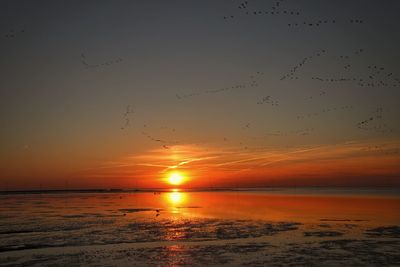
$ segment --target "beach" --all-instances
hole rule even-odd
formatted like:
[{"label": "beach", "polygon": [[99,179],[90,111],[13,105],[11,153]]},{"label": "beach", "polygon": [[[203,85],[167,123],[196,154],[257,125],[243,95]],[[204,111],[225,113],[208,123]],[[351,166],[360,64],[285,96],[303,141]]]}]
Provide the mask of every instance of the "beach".
[{"label": "beach", "polygon": [[400,264],[400,215],[397,209],[400,203],[398,191],[394,190],[314,189],[286,189],[255,190],[185,191],[181,190],[146,192],[82,192],[26,194],[1,194],[0,221],[0,266],[213,266],[337,266],[342,264],[346,266],[394,266]]}]

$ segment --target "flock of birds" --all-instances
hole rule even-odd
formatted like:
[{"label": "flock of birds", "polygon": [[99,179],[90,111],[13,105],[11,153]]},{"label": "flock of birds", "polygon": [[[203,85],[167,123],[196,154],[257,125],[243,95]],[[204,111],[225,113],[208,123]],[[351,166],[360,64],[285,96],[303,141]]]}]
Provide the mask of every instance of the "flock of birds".
[{"label": "flock of birds", "polygon": [[353,109],[353,106],[349,105],[344,105],[346,106],[342,106],[327,108],[325,108],[320,111],[311,113],[303,114],[304,115],[299,115],[295,118],[299,119],[302,119],[314,117],[320,116],[322,113],[326,113],[334,111],[344,110],[348,110]]},{"label": "flock of birds", "polygon": [[[355,74],[350,72],[360,69],[360,68],[355,67],[351,60],[354,60],[354,56],[358,56],[364,52],[364,49],[358,49],[349,55],[340,55],[335,58],[343,62],[343,69],[349,73],[338,76],[331,76],[327,77],[315,76],[310,77],[311,80],[327,83],[345,83],[352,82],[354,85],[362,87],[400,87],[400,79],[393,76],[393,71],[388,70],[385,66],[369,65],[362,67],[362,71],[363,75],[359,75],[355,76]],[[304,67],[311,64],[314,59],[330,55],[326,50],[319,50],[312,55],[305,57],[285,74],[281,78],[281,80],[295,80],[304,79],[300,73]]]},{"label": "flock of birds", "polygon": [[191,97],[198,96],[206,94],[211,94],[218,93],[226,91],[228,91],[236,89],[240,89],[245,88],[249,86],[252,87],[256,86],[258,85],[252,83],[250,84],[239,84],[229,87],[222,88],[210,90],[208,90],[196,92],[184,94],[176,94],[176,98],[178,99],[182,99]]},{"label": "flock of birds", "polygon": [[[259,86],[259,80],[265,73],[258,71],[250,75],[248,81],[237,84],[233,86],[210,90],[204,90],[194,93],[180,94],[176,94],[177,99],[182,100],[186,98],[208,94],[225,92],[236,89],[241,89]],[[378,133],[385,133],[394,132],[393,128],[389,128],[385,123],[376,123],[382,120],[383,108],[377,108],[375,114],[367,119],[360,122],[356,125],[360,129],[370,131],[374,131]],[[313,54],[302,59],[298,64],[291,68],[289,72],[282,77],[281,80],[290,79],[299,79],[300,76],[299,71],[307,65],[312,63],[313,59],[325,56],[329,53],[325,50],[318,50]],[[353,105],[343,105],[324,108],[318,111],[297,115],[296,120],[302,120],[320,116],[327,113],[354,109]],[[290,131],[277,131],[266,134],[270,136],[286,136],[293,135],[304,136],[309,135],[316,130],[311,127],[302,129]],[[166,140],[154,137],[147,132],[141,133],[150,140],[161,144],[164,149],[168,149],[173,145],[179,144],[179,142]],[[347,55],[341,55],[334,57],[338,60],[345,61],[344,69],[348,69],[353,65],[348,62],[353,56],[357,56],[364,52],[364,49],[358,49]],[[368,66],[368,69],[371,70],[370,77],[375,78],[379,75],[383,75],[392,78],[395,82],[392,72],[386,73],[384,67],[372,66]],[[279,106],[279,102],[269,95],[261,97],[261,99],[255,103],[261,105],[267,104],[273,106]],[[317,77],[310,77],[313,80],[328,82],[349,81],[363,82],[365,80],[356,78],[346,79],[342,78],[338,79],[324,79]],[[122,115],[125,121],[124,130],[129,124],[130,120],[128,116],[133,113],[128,105],[126,112]],[[305,100],[312,100],[321,97],[326,96],[326,91],[321,90],[318,94],[306,97]],[[247,130],[251,128],[251,123],[246,123],[241,129]],[[227,142],[228,138],[224,137],[222,141]],[[249,148],[240,142],[244,149]],[[160,129],[166,129],[169,127],[160,127]],[[175,132],[174,127],[171,132]],[[374,120],[374,125],[371,124]]]},{"label": "flock of birds", "polygon": [[83,52],[81,55],[81,62],[83,66],[85,66],[86,69],[90,69],[102,67],[107,67],[116,64],[120,63],[124,60],[122,58],[118,58],[113,60],[105,61],[101,63],[96,64],[92,64],[88,63],[87,58],[86,60],[86,56]]},{"label": "flock of birds", "polygon": [[[140,133],[144,136],[149,140],[153,142],[160,143],[164,149],[169,149],[171,145],[175,145],[179,143],[180,142],[174,141],[168,141],[163,139],[157,138],[145,131],[146,128],[147,130],[147,124],[143,124],[143,131]],[[125,110],[122,114],[123,125],[119,128],[122,130],[126,130],[133,125],[131,122],[133,120],[133,116],[135,113],[134,109],[133,109],[132,105],[127,105],[126,109]],[[159,130],[168,131],[174,133],[177,129],[165,126],[161,126],[163,127],[159,127]]]},{"label": "flock of birds", "polygon": [[181,100],[187,98],[204,95],[208,94],[212,94],[225,92],[238,89],[252,88],[257,87],[259,86],[259,82],[258,79],[265,74],[262,72],[257,72],[255,73],[250,75],[249,80],[241,82],[235,85],[216,89],[198,90],[200,91],[189,93],[182,93],[178,94],[178,93],[175,95],[177,99]]},{"label": "flock of birds", "polygon": [[383,120],[383,108],[381,107],[377,107],[373,114],[368,118],[358,123],[357,124],[358,129],[364,130],[367,131],[374,131],[380,133],[390,133],[394,132],[394,129],[389,127]]},{"label": "flock of birds", "polygon": [[296,15],[300,15],[300,12],[298,11],[289,10],[285,9],[281,9],[281,3],[284,1],[280,0],[276,1],[271,7],[271,9],[269,10],[254,9],[250,10],[251,6],[250,4],[248,3],[252,1],[250,0],[246,1],[243,1],[236,7],[243,12],[239,15],[227,15],[223,17],[225,20],[229,19],[233,19],[239,17],[244,14],[245,15]]},{"label": "flock of birds", "polygon": [[378,78],[374,75],[368,75],[368,77],[344,77],[336,78],[338,77],[333,78],[333,77],[328,78],[324,77],[312,77],[311,79],[316,81],[333,83],[340,82],[355,82],[355,85],[357,85],[361,87],[373,87],[371,88],[380,87],[400,87],[400,83],[398,80],[394,79],[389,79],[390,75],[389,75],[385,77],[380,77]]},{"label": "flock of birds", "polygon": [[272,136],[283,136],[296,135],[301,136],[310,135],[315,129],[311,127],[310,128],[306,128],[297,130],[287,131],[277,131],[269,133],[267,133],[267,135]]},{"label": "flock of birds", "polygon": [[[327,57],[330,53],[329,54],[327,50],[323,49],[317,51],[311,55],[304,57],[299,63],[294,66],[285,74],[281,78],[281,80],[296,80],[300,79],[299,73],[301,69],[308,65],[312,64],[314,59]],[[336,56],[337,60],[344,61],[344,70],[349,70],[353,66],[347,61],[356,56],[358,56],[365,51],[361,48],[354,51],[349,55],[342,55]],[[311,77],[312,80],[317,80],[323,82],[333,82],[354,81],[358,81],[362,82],[364,80],[360,78],[350,77],[352,78],[345,77],[335,78],[331,78]]]},{"label": "flock of birds", "polygon": [[298,71],[302,68],[307,64],[313,60],[313,58],[323,56],[328,52],[325,50],[319,50],[313,55],[312,55],[305,57],[297,64],[288,71],[290,72],[288,72],[282,76],[280,80],[287,80],[285,79],[296,80],[300,78],[297,75]]},{"label": "flock of birds", "polygon": [[[335,77],[324,78],[315,76],[310,78],[312,80],[329,83],[346,82],[352,82],[361,87],[384,87],[388,86],[395,87],[400,86],[400,79],[394,77],[392,71],[388,71],[384,66],[369,65],[361,72],[365,74],[361,76]],[[389,133],[394,132],[394,129],[389,127],[386,123],[377,123],[377,121],[382,120],[382,112],[383,110],[380,106],[377,110],[374,116],[369,117],[369,118],[358,123],[357,126],[360,129],[382,133]],[[298,80],[302,77],[299,72],[306,64],[311,64],[313,59],[317,57],[327,56],[328,52],[325,50],[319,50],[314,54],[304,58],[287,73],[280,80],[290,79],[288,80]],[[365,50],[360,48],[354,51],[349,55],[340,55],[336,57],[339,60],[344,62],[344,70],[348,71],[355,66],[351,61],[354,57],[363,54]],[[304,119],[318,116],[323,113],[339,110],[346,110],[353,109],[353,106],[342,106],[340,107],[325,108],[319,112],[309,113],[297,116],[297,119]],[[321,95],[325,95],[325,92],[321,92]]]},{"label": "flock of birds", "polygon": [[166,140],[157,138],[153,136],[146,132],[142,132],[142,136],[143,135],[151,141],[154,142],[160,143],[164,149],[170,149],[170,146],[179,144],[181,142],[176,141]]},{"label": "flock of birds", "polygon": [[364,86],[371,87],[385,87],[389,86],[394,87],[400,86],[400,79],[393,77],[393,72],[389,71],[385,71],[385,67],[381,67],[374,65],[375,66],[369,65],[368,64],[367,68],[369,72],[367,75],[368,75],[368,79],[362,80],[357,84],[362,87]]},{"label": "flock of birds", "polygon": [[130,126],[131,116],[135,113],[132,106],[130,105],[129,104],[126,108],[126,110],[123,114],[124,125],[121,128],[121,130],[125,130],[126,128]]},{"label": "flock of birds", "polygon": [[24,29],[18,30],[14,30],[12,29],[8,31],[9,32],[5,34],[4,37],[8,39],[13,39],[17,37],[21,34],[24,34],[25,32],[25,30]]},{"label": "flock of birds", "polygon": [[[318,50],[308,56],[304,57],[286,73],[279,80],[286,81],[310,79],[315,82],[328,83],[351,83],[360,87],[395,87],[400,86],[400,79],[394,77],[394,73],[384,66],[380,66],[372,64],[368,65],[361,69],[362,74],[355,75],[354,72],[360,69],[354,61],[366,51],[362,48],[359,48],[346,55],[336,55],[325,49]],[[260,16],[264,15],[275,16],[288,20],[287,26],[292,27],[298,27],[302,26],[311,27],[316,27],[341,23],[358,24],[364,24],[363,18],[350,18],[342,20],[327,18],[321,18],[317,19],[304,17],[305,12],[301,10],[294,10],[289,7],[285,7],[284,0],[278,0],[274,1],[268,10],[257,7],[260,2],[249,0],[242,1],[237,5],[236,14],[224,16],[225,21],[247,16]],[[227,93],[234,90],[240,90],[252,88],[260,86],[260,78],[265,74],[261,71],[257,71],[244,80],[233,85],[214,89],[210,89],[192,90],[192,92],[176,93],[175,96],[179,101],[194,97],[212,94]],[[386,125],[383,121],[383,110],[380,106],[373,115],[357,123],[357,128],[361,130],[370,131],[381,133],[393,132],[394,130]],[[333,75],[329,74],[325,77],[319,74],[308,77],[304,74],[308,72],[302,70],[315,63],[317,64],[324,61],[334,60],[342,66],[340,75]],[[302,120],[309,118],[318,117],[326,113],[350,110],[354,108],[351,104],[340,106],[326,107],[315,112],[310,112],[297,115],[296,120]],[[287,136],[294,135],[303,136],[308,135],[316,130],[311,127],[289,131],[279,131],[267,133],[270,136]],[[179,142],[155,137],[146,130],[142,130],[142,135],[152,142],[159,143],[164,149],[168,149],[173,145],[179,144]],[[97,64],[89,64],[86,58],[86,54],[81,53],[81,62],[87,68],[93,68],[109,66],[122,62],[121,58],[104,62]],[[131,117],[134,113],[133,109],[129,104],[123,114],[124,125],[120,128],[123,130],[127,129],[131,124]],[[278,107],[280,103],[270,95],[260,97],[256,104],[259,105],[267,105]],[[320,90],[318,94],[303,98],[308,101],[317,100],[327,95],[326,90]],[[175,134],[175,129],[168,127],[160,127],[159,130],[168,130]],[[251,127],[250,122],[244,124],[241,128],[248,131]],[[223,137],[224,142],[228,141],[227,137]],[[297,19],[297,23],[292,21]],[[261,4],[265,5],[265,1]],[[249,148],[245,145],[245,149]]]},{"label": "flock of birds", "polygon": [[[368,65],[365,72],[365,76],[339,77],[311,77],[312,80],[323,82],[328,82],[332,83],[337,82],[355,82],[355,85],[362,87],[396,87],[400,86],[400,79],[393,77],[393,72],[385,72],[385,67],[383,67]],[[343,67],[347,70],[353,65],[348,64]]]},{"label": "flock of birds", "polygon": [[283,0],[273,1],[272,5],[269,8],[265,9],[265,2],[260,3],[260,2],[249,0],[238,3],[240,4],[237,7],[236,11],[239,11],[232,14],[223,16],[223,20],[232,20],[237,19],[242,17],[255,16],[273,16],[275,17],[280,16],[285,20],[288,27],[317,27],[325,25],[334,25],[340,23],[340,22],[348,24],[363,24],[364,20],[360,18],[349,18],[345,20],[341,20],[329,18],[324,18],[314,19],[310,20],[308,17],[304,17],[301,22],[299,21],[291,21],[292,17],[298,18],[302,16],[305,12],[298,10],[292,10],[289,8],[285,8],[285,5],[283,5]]},{"label": "flock of birds", "polygon": [[[335,19],[323,19],[325,20],[320,20],[312,22],[308,21],[304,21],[300,23],[299,22],[291,23],[286,24],[290,27],[308,26],[309,27],[316,27],[324,25],[335,24],[337,24],[339,21]],[[360,19],[350,19],[348,22],[351,24],[362,24],[364,20]]]},{"label": "flock of birds", "polygon": [[273,100],[271,96],[263,96],[265,97],[261,97],[263,98],[257,102],[258,105],[269,104],[272,106],[279,106],[279,102],[277,100]]}]

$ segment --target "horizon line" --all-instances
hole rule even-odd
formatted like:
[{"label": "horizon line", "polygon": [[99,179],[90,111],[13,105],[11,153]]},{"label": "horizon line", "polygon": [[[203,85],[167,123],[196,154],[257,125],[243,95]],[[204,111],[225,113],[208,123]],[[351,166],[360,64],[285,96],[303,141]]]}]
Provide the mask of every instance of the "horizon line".
[{"label": "horizon line", "polygon": [[133,193],[138,192],[136,193],[144,192],[142,193],[151,192],[194,192],[217,191],[264,191],[267,189],[305,189],[309,188],[320,189],[387,189],[400,190],[400,186],[378,185],[370,186],[372,185],[359,186],[351,185],[347,186],[343,185],[316,185],[314,186],[273,186],[251,187],[212,187],[190,188],[170,188],[172,187],[164,188],[129,188],[125,189],[121,188],[89,188],[67,189],[24,189],[20,190],[16,189],[6,190],[0,190],[0,195],[13,194],[29,194],[52,193]]}]

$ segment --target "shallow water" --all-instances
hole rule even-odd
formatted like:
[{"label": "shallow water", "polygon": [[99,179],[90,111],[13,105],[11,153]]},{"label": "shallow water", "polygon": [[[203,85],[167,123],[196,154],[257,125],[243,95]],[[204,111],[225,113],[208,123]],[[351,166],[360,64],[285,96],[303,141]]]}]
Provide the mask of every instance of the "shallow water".
[{"label": "shallow water", "polygon": [[73,193],[0,195],[0,266],[56,266],[75,265],[134,266],[155,265],[159,266],[246,265],[254,266],[299,264],[304,265],[369,265],[376,266],[400,264],[400,198],[396,190],[338,190],[301,189],[295,190],[193,192],[174,191],[168,192]]}]

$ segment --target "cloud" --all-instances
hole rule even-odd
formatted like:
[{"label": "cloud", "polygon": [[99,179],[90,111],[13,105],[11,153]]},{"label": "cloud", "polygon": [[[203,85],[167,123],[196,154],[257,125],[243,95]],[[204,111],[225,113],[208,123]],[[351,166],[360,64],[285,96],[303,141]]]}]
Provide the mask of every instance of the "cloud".
[{"label": "cloud", "polygon": [[351,141],[338,144],[307,146],[301,146],[289,148],[250,148],[246,150],[236,147],[201,146],[192,144],[171,146],[170,149],[156,149],[150,150],[140,155],[130,155],[115,161],[104,162],[101,166],[86,171],[92,178],[97,174],[103,177],[132,177],[132,179],[143,179],[149,182],[159,182],[170,170],[180,170],[188,173],[193,180],[193,184],[200,184],[204,177],[216,177],[222,181],[226,180],[243,179],[250,178],[259,182],[266,181],[272,177],[277,178],[282,177],[295,179],[301,177],[324,177],[337,175],[339,180],[341,176],[380,175],[387,175],[400,174],[400,167],[397,166],[400,158],[399,152],[400,142],[395,140],[379,141],[370,140],[366,141]]}]

